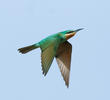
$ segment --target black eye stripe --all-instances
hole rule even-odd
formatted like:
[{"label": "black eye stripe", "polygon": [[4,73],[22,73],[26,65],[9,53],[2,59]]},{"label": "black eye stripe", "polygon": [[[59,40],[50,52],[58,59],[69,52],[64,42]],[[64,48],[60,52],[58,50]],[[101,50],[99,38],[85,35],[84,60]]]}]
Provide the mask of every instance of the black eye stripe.
[{"label": "black eye stripe", "polygon": [[75,31],[70,31],[68,32],[66,33],[68,34],[73,32]]}]

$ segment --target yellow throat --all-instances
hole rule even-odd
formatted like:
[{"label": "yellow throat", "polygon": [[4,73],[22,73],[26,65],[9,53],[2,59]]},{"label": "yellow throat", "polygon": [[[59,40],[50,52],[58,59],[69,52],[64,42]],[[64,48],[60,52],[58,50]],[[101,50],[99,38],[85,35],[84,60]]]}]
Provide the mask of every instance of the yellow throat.
[{"label": "yellow throat", "polygon": [[72,37],[77,33],[75,32],[71,32],[73,33],[67,34],[65,36],[67,40]]}]

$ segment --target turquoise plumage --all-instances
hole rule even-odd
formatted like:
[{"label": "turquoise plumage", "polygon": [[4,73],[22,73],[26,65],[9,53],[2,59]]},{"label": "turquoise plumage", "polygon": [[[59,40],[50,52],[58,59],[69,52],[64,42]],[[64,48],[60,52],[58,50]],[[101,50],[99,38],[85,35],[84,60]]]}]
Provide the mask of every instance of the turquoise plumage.
[{"label": "turquoise plumage", "polygon": [[37,48],[40,48],[41,50],[41,59],[43,74],[46,75],[52,63],[54,58],[56,58],[56,60],[60,69],[62,75],[66,85],[67,85],[68,88],[69,84],[69,80],[70,70],[71,58],[72,46],[67,40],[76,34],[76,32],[80,31],[81,30],[83,29],[78,29],[76,30],[68,30],[54,34],[44,39],[39,42],[29,46],[18,49],[20,53],[21,52],[23,54],[27,53],[28,52]]}]

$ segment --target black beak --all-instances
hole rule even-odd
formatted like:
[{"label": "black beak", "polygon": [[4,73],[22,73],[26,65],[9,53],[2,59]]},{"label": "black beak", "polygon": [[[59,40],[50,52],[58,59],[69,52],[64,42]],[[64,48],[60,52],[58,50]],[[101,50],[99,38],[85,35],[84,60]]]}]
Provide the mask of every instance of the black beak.
[{"label": "black beak", "polygon": [[77,32],[84,29],[85,28],[81,28],[76,30],[73,32]]}]

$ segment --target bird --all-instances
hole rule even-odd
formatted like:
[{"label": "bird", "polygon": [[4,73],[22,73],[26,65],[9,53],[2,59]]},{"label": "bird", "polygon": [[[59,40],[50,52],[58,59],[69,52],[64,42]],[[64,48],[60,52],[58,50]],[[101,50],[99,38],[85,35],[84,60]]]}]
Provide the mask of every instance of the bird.
[{"label": "bird", "polygon": [[72,46],[68,41],[68,39],[69,39],[74,36],[75,36],[76,33],[83,29],[84,28],[79,28],[81,29],[72,30],[68,30],[56,33],[57,34],[53,34],[47,37],[39,42],[36,43],[32,45],[21,48],[18,49],[19,52],[23,54],[27,53],[32,50],[39,48],[41,49],[41,61],[42,71],[44,75],[45,76],[46,76],[52,63],[54,58],[56,58],[57,63],[60,70],[62,76],[65,82],[65,84],[67,87],[68,89],[69,85],[69,80],[70,72],[71,62]]}]

